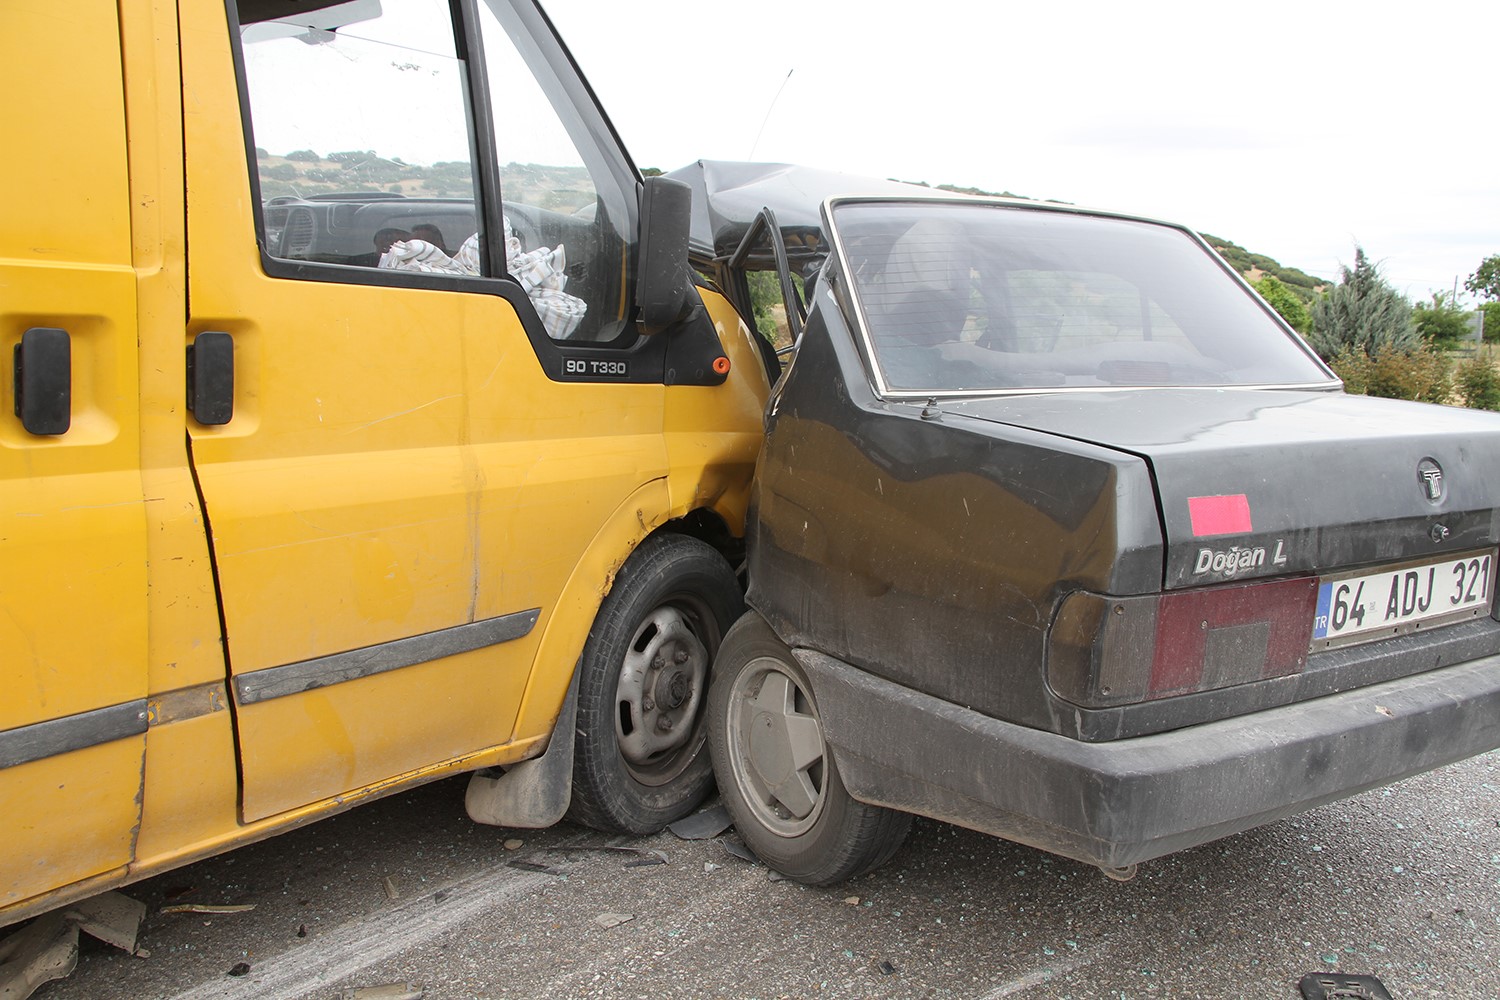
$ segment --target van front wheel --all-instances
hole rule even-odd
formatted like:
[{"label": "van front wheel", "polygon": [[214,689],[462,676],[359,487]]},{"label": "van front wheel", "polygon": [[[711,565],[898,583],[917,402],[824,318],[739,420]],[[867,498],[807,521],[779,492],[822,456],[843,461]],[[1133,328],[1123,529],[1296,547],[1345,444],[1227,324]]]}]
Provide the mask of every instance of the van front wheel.
[{"label": "van front wheel", "polygon": [[602,604],[581,659],[572,798],[568,818],[600,830],[641,835],[652,833],[690,812],[706,796],[714,781],[705,743],[705,710],[711,665],[723,636],[744,607],[741,591],[730,566],[719,552],[700,540],[684,535],[662,534],[649,539],[627,560]]}]

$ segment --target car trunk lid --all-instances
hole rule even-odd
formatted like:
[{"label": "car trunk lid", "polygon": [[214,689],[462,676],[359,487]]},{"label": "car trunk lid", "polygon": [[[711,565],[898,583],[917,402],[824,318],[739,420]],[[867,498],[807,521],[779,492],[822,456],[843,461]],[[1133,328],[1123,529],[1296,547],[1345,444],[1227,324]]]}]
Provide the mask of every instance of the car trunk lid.
[{"label": "car trunk lid", "polygon": [[1044,393],[943,402],[945,412],[1045,431],[1133,453],[1148,462],[1155,482],[1166,552],[1163,584],[1168,590],[1272,576],[1327,573],[1493,547],[1500,535],[1500,421],[1493,414],[1331,392],[1283,390],[1185,389]]}]

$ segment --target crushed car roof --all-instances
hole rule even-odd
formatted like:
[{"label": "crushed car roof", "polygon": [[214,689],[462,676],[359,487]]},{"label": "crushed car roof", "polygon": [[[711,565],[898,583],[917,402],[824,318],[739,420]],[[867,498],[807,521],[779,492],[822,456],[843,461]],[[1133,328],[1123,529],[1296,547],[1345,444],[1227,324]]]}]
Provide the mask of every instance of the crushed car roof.
[{"label": "crushed car roof", "polygon": [[[826,253],[826,248],[818,250],[823,238],[819,207],[829,197],[851,195],[933,195],[932,189],[918,185],[782,163],[700,160],[666,174],[689,184],[693,198],[690,246],[694,256],[710,258],[731,256],[762,209],[770,207],[784,236],[791,262]],[[746,266],[758,270],[775,266],[769,243],[762,252],[752,253]]]}]

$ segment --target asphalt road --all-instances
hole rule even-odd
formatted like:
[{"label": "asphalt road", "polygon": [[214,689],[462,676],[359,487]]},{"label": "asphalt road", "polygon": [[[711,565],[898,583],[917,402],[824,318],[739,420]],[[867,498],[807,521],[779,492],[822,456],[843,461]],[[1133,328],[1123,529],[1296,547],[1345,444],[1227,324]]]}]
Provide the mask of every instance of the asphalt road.
[{"label": "asphalt road", "polygon": [[[1135,881],[1117,884],[1088,866],[925,820],[889,866],[843,886],[819,890],[769,878],[767,869],[737,858],[718,840],[610,838],[567,824],[544,831],[509,831],[473,826],[462,813],[463,779],[444,781],[130,888],[150,908],[140,939],[150,958],[131,957],[88,939],[76,974],[39,990],[37,1000],[170,1000],[336,998],[348,990],[411,982],[434,1000],[454,998],[1021,998],[1295,998],[1304,973],[1328,970],[1377,975],[1395,998],[1500,998],[1500,751],[1142,867]],[[254,910],[225,914],[161,913],[170,904],[254,904]]]}]

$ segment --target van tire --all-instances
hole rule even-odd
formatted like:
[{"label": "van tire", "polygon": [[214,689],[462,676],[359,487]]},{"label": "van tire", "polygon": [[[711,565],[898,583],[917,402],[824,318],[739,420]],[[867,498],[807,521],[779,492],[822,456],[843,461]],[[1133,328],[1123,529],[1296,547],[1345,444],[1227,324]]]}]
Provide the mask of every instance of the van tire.
[{"label": "van tire", "polygon": [[789,649],[758,614],[751,610],[726,635],[718,657],[709,697],[709,741],[720,794],[744,843],[768,866],[795,881],[817,886],[832,885],[872,870],[887,862],[903,843],[914,819],[910,814],[856,801],[843,786],[831,747],[827,744],[811,684]]},{"label": "van tire", "polygon": [[711,666],[723,636],[744,609],[742,592],[731,567],[718,551],[694,537],[669,533],[649,537],[625,563],[600,607],[580,662],[572,799],[567,818],[602,831],[641,835],[653,833],[689,813],[709,793],[714,779],[706,746],[705,717]]}]

